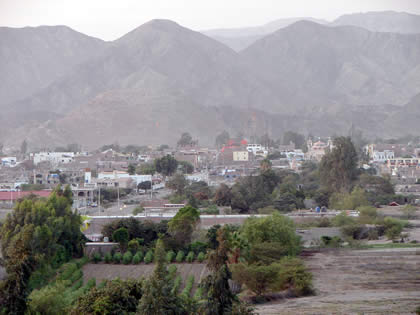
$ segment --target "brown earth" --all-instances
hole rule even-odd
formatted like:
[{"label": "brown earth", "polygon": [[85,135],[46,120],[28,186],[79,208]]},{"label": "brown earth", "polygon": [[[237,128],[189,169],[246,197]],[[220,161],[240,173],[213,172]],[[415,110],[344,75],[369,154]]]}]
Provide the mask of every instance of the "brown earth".
[{"label": "brown earth", "polygon": [[259,314],[368,314],[414,314],[415,307],[420,306],[420,248],[406,249],[356,250],[336,250],[317,253],[304,259],[313,274],[316,292],[315,296],[284,300],[262,305],[256,308]]}]

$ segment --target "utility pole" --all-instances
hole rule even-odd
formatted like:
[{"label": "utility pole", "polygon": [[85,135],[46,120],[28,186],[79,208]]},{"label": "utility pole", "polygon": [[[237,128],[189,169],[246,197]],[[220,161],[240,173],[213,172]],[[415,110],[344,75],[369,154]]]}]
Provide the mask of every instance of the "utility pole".
[{"label": "utility pole", "polygon": [[101,199],[100,190],[100,186],[98,186],[98,207],[100,213],[101,211],[101,207],[100,209],[101,205]]},{"label": "utility pole", "polygon": [[120,204],[119,191],[119,183],[117,183],[117,194],[118,206],[118,210],[120,208]]}]

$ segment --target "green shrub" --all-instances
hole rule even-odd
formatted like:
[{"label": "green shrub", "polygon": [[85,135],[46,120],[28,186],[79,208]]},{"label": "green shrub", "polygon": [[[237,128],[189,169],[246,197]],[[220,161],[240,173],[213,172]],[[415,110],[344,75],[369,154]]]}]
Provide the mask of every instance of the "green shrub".
[{"label": "green shrub", "polygon": [[96,286],[96,278],[90,278],[87,282],[85,286],[87,289],[87,291]]},{"label": "green shrub", "polygon": [[354,218],[349,216],[343,211],[341,213],[331,219],[331,222],[333,226],[337,227],[341,227],[347,225],[353,224],[355,223],[355,219]]},{"label": "green shrub", "polygon": [[139,264],[143,259],[142,254],[140,252],[136,253],[133,257],[133,261],[132,259],[133,264]]},{"label": "green shrub", "polygon": [[127,265],[131,263],[133,259],[133,256],[131,252],[130,251],[126,251],[128,252],[124,253],[123,258],[122,257],[123,264]]},{"label": "green shrub", "polygon": [[78,279],[72,287],[73,292],[74,291],[77,290],[83,286],[83,279],[79,279],[79,281]]},{"label": "green shrub", "polygon": [[140,245],[137,239],[133,239],[128,242],[128,249],[133,255],[139,250],[140,246]]},{"label": "green shrub", "polygon": [[57,280],[69,280],[73,273],[77,271],[78,269],[77,265],[74,263],[68,263],[64,265],[63,266],[59,276],[58,275]]},{"label": "green shrub", "polygon": [[153,253],[150,249],[146,254],[144,258],[144,262],[147,264],[151,263],[152,261],[153,263]]},{"label": "green shrub", "polygon": [[112,257],[111,252],[110,254],[109,252],[105,254],[104,259],[105,263],[111,263],[112,261]]},{"label": "green shrub", "polygon": [[202,252],[200,252],[197,257],[197,259],[200,263],[204,261],[205,259],[205,254]]},{"label": "green shrub", "polygon": [[183,296],[186,298],[190,297],[192,288],[193,288],[194,281],[194,277],[193,275],[189,275],[187,279],[187,280],[186,284],[181,294]]},{"label": "green shrub", "polygon": [[83,275],[83,274],[82,270],[79,269],[73,273],[69,280],[73,283],[80,279]]},{"label": "green shrub", "polygon": [[169,263],[173,262],[175,258],[176,255],[174,251],[171,250],[167,252],[166,257],[166,261]]},{"label": "green shrub", "polygon": [[187,256],[186,259],[186,261],[190,263],[194,261],[194,252],[190,251]]},{"label": "green shrub", "polygon": [[142,206],[138,206],[134,208],[132,212],[133,215],[135,216],[139,214],[139,213],[143,213],[144,212],[144,208]]},{"label": "green shrub", "polygon": [[86,256],[85,256],[81,258],[76,260],[75,263],[78,269],[79,269],[85,265],[85,264],[89,262],[89,258]]},{"label": "green shrub", "polygon": [[117,264],[119,264],[121,262],[122,258],[122,254],[118,252],[119,253],[115,253],[113,257],[113,262]]},{"label": "green shrub", "polygon": [[168,268],[168,279],[172,281],[173,280],[175,279],[177,272],[177,266],[175,265],[170,265]]},{"label": "green shrub", "polygon": [[405,222],[400,220],[389,217],[385,217],[383,222],[385,227],[385,234],[387,238],[393,240],[399,237],[405,225]]},{"label": "green shrub", "polygon": [[202,287],[198,287],[194,295],[194,299],[197,301],[201,299],[202,297]]},{"label": "green shrub", "polygon": [[172,294],[177,294],[181,285],[182,285],[182,278],[179,274],[175,279],[174,284],[172,290],[171,289]]},{"label": "green shrub", "polygon": [[99,254],[98,252],[94,254],[93,257],[92,261],[96,264],[101,261],[102,261],[102,257],[100,253]]},{"label": "green shrub", "polygon": [[179,251],[176,257],[176,262],[178,262],[179,263],[184,261],[185,253],[183,251]]}]

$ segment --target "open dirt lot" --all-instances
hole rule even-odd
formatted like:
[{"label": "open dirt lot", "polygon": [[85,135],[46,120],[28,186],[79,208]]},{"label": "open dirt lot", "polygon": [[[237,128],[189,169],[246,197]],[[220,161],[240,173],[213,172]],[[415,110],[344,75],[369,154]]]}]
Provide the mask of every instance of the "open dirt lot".
[{"label": "open dirt lot", "polygon": [[420,248],[403,249],[347,250],[320,252],[304,259],[314,276],[314,284],[316,291],[316,296],[285,300],[259,306],[257,310],[261,315],[270,314],[413,314],[416,307],[420,305]]}]

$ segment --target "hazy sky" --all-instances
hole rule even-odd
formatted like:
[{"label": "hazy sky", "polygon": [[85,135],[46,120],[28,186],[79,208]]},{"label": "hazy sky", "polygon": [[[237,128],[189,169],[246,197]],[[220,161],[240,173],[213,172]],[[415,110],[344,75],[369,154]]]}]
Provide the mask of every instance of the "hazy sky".
[{"label": "hazy sky", "polygon": [[86,34],[107,40],[111,40],[119,37],[138,26],[154,18],[163,18],[173,20],[184,26],[197,30],[226,27],[235,27],[259,25],[279,18],[308,16],[331,20],[343,14],[357,12],[393,10],[420,14],[420,0],[152,0],[0,0],[0,25],[15,27],[47,25],[66,25]]}]

